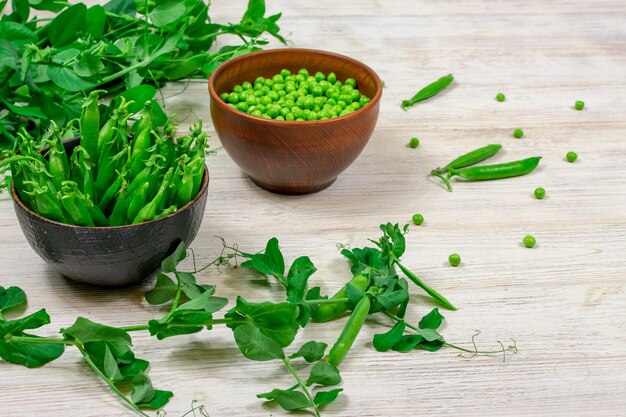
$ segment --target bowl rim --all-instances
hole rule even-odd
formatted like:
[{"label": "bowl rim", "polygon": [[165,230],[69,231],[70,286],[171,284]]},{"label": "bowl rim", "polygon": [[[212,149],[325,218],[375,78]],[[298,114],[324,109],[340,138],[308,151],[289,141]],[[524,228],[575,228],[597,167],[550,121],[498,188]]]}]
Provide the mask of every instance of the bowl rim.
[{"label": "bowl rim", "polygon": [[[295,126],[306,126],[317,125],[349,120],[361,114],[378,103],[382,95],[382,81],[376,72],[370,67],[362,62],[348,56],[332,52],[322,50],[306,48],[273,48],[254,52],[239,56],[229,60],[219,66],[210,76],[208,83],[208,89],[213,102],[222,109],[251,121],[257,122],[270,125]],[[286,121],[262,118],[234,109],[226,104],[219,96],[215,90],[215,79],[230,66],[242,61],[255,58],[260,55],[269,55],[286,51],[292,51],[298,53],[311,53],[328,56],[332,58],[350,61],[352,63],[362,67],[374,80],[376,85],[376,93],[369,103],[352,113],[342,116],[325,120],[303,121]]]},{"label": "bowl rim", "polygon": [[[11,180],[11,195],[14,202],[19,208],[40,221],[60,226],[72,228],[79,230],[112,230],[126,228],[137,227],[152,223],[163,221],[184,211],[200,199],[207,191],[209,180],[209,172],[205,161],[202,183],[200,188],[195,197],[184,206],[174,212],[163,217],[136,224],[123,225],[117,226],[82,226],[59,222],[54,220],[48,219],[27,207],[21,200],[18,195],[15,188],[15,182]],[[79,139],[79,137],[75,137],[62,142],[65,143]]]}]

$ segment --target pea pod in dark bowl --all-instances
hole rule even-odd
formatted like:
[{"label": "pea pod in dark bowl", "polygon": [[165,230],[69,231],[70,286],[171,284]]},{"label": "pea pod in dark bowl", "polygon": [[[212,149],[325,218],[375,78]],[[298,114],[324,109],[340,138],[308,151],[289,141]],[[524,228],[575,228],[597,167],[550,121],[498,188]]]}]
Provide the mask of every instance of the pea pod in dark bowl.
[{"label": "pea pod in dark bowl", "polygon": [[[85,227],[67,224],[48,219],[36,213],[25,205],[12,184],[12,195],[18,220],[26,239],[35,252],[58,272],[77,281],[100,286],[119,287],[138,283],[146,279],[159,267],[161,260],[172,252],[182,240],[188,245],[193,241],[201,224],[206,203],[209,178],[208,170],[205,165],[200,189],[190,202],[171,214],[149,221],[138,224],[108,227]],[[79,138],[63,142],[68,154],[79,144]]]}]

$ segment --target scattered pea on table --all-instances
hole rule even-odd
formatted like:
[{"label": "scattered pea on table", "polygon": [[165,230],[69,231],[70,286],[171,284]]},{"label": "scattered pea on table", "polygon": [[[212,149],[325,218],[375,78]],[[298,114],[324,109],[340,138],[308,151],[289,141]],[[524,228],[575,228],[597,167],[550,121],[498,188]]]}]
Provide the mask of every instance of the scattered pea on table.
[{"label": "scattered pea on table", "polygon": [[585,105],[586,104],[582,101],[579,100],[575,102],[575,109],[579,111],[583,110]]},{"label": "scattered pea on table", "polygon": [[524,134],[522,130],[518,128],[516,128],[513,133],[513,136],[516,138],[521,138]]},{"label": "scattered pea on table", "polygon": [[543,199],[545,195],[545,189],[541,187],[537,187],[534,191],[534,196],[538,199]]},{"label": "scattered pea on table", "polygon": [[506,99],[505,95],[502,93],[498,93],[496,96],[496,100],[499,102],[504,102]]},{"label": "scattered pea on table", "polygon": [[575,162],[577,159],[577,153],[572,151],[568,152],[567,152],[566,156],[566,160],[571,163]]},{"label": "scattered pea on table", "polygon": [[419,214],[414,214],[412,217],[412,222],[416,225],[420,225],[423,223],[424,219],[423,215]]},{"label": "scattered pea on table", "polygon": [[536,244],[536,240],[533,236],[529,235],[526,235],[523,239],[523,243],[526,248],[533,248]]},{"label": "scattered pea on table", "polygon": [[419,145],[419,139],[416,137],[412,137],[409,142],[409,146],[412,148],[417,148]]},{"label": "scattered pea on table", "polygon": [[337,79],[336,73],[325,74],[318,71],[312,76],[307,69],[300,69],[295,75],[286,69],[282,69],[279,73],[267,78],[258,76],[253,83],[246,81],[234,86],[231,91],[220,94],[222,100],[235,109],[253,116],[269,119],[291,121],[306,121],[325,120],[347,115],[354,112],[367,105],[372,100],[358,90],[356,79],[348,78],[343,82]]},{"label": "scattered pea on table", "polygon": [[452,254],[448,256],[450,257],[448,259],[451,266],[455,267],[459,266],[461,262],[461,258],[459,254],[455,253]]}]

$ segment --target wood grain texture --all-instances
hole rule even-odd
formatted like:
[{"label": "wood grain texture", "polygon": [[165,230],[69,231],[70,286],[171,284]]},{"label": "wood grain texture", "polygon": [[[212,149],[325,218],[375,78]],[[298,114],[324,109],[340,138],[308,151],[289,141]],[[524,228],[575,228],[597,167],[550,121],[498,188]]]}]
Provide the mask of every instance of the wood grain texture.
[{"label": "wood grain texture", "polygon": [[[408,234],[407,265],[461,309],[447,314],[443,334],[450,341],[467,347],[475,328],[483,330],[477,342],[482,349],[497,348],[496,340],[516,339],[520,352],[503,363],[499,357],[463,360],[450,350],[404,354],[374,352],[370,337],[390,324],[383,319],[369,324],[343,365],[345,395],[323,412],[327,416],[407,417],[417,415],[460,416],[622,416],[626,414],[626,185],[625,144],[626,117],[626,2],[615,0],[580,1],[569,0],[437,1],[269,1],[269,12],[285,12],[280,24],[294,46],[324,49],[349,55],[369,65],[386,81],[377,128],[364,152],[333,186],[313,196],[283,197],[256,188],[222,150],[208,160],[212,180],[204,220],[193,247],[200,262],[212,260],[220,252],[216,234],[248,251],[260,250],[270,236],[277,236],[288,259],[309,254],[319,269],[310,282],[334,291],[349,277],[348,268],[334,244],[366,245],[366,238],[377,236],[379,222],[408,222],[415,211],[424,214],[425,223]],[[262,405],[254,394],[292,382],[279,364],[249,362],[238,353],[229,330],[219,330],[156,343],[143,333],[134,336],[135,352],[152,363],[150,374],[156,386],[176,392],[167,409],[169,416],[182,416],[194,398],[205,404],[211,416],[284,416],[283,411]],[[77,315],[113,325],[132,325],[157,315],[141,298],[149,284],[128,290],[100,290],[76,284],[57,275],[34,254],[21,233],[7,195],[0,200],[0,286],[21,285],[30,297],[28,313],[45,306],[54,320],[47,333],[71,325]],[[31,370],[0,363],[0,407],[3,417],[42,416],[117,417],[132,415],[85,366],[76,352],[71,351],[45,368]],[[544,158],[538,170],[529,176],[494,182],[456,184],[453,194],[425,177],[430,170],[460,154],[488,143],[502,143],[505,149],[493,159],[501,162],[541,153]],[[238,293],[252,300],[279,299],[278,294],[243,269],[202,272],[198,280],[218,285],[218,294],[232,300]],[[190,124],[196,115],[210,121],[206,82],[174,83],[165,90],[169,110]],[[457,78],[453,86],[436,98],[403,112],[398,104],[426,84],[451,71]],[[307,327],[298,340],[332,341],[340,333],[342,322]],[[244,2],[215,0],[212,17],[217,21],[235,21],[244,9]],[[409,314],[417,317],[433,306],[415,289]],[[447,256],[458,251],[464,262],[456,269],[446,265]],[[521,238],[532,233],[539,243],[534,250],[523,248]],[[531,196],[537,185],[546,188],[546,198],[540,202]],[[579,160],[572,165],[563,160],[568,150],[578,151]],[[418,136],[422,143],[415,151],[406,147],[410,136]],[[585,100],[585,111],[572,110],[575,100]],[[524,139],[511,137],[515,127],[524,129]],[[499,104],[494,98],[498,92],[506,93],[507,101]]]}]

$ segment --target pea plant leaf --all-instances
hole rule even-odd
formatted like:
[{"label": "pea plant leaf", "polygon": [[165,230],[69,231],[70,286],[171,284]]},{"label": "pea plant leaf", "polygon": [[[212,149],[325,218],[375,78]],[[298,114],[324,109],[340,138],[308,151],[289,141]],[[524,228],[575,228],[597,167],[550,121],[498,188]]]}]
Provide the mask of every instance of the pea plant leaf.
[{"label": "pea plant leaf", "polygon": [[253,269],[261,273],[261,274],[273,276],[280,280],[283,278],[285,270],[284,258],[278,244],[278,239],[272,237],[268,242],[263,253],[252,254],[244,253],[243,256],[250,259],[240,264],[243,267]]},{"label": "pea plant leaf", "polygon": [[303,409],[308,408],[313,406],[305,394],[299,391],[282,391],[277,395],[276,400],[280,407],[287,411],[294,411]]},{"label": "pea plant leaf", "polygon": [[398,321],[388,332],[381,334],[376,334],[373,339],[373,345],[376,350],[380,352],[384,352],[389,350],[396,346],[402,337],[405,331],[406,325],[404,321]]},{"label": "pea plant leaf", "polygon": [[246,323],[255,327],[266,336],[274,340],[282,347],[286,347],[292,343],[300,326],[297,321],[298,313],[298,306],[287,302],[277,303],[264,302],[262,303],[252,303],[247,301],[241,297],[237,297],[236,305],[225,315],[225,318],[234,320],[227,325],[234,330],[235,330],[244,323]]},{"label": "pea plant leaf", "polygon": [[24,306],[27,301],[26,294],[21,288],[13,286],[5,289],[4,287],[0,286],[0,314],[3,314],[8,311],[14,308]]},{"label": "pea plant leaf", "polygon": [[132,385],[131,400],[137,404],[150,401],[154,396],[154,389],[150,380],[148,376],[144,373],[140,373],[134,377],[132,381]]},{"label": "pea plant leaf", "polygon": [[66,9],[57,16],[47,25],[45,27],[51,43],[53,47],[62,47],[76,40],[79,34],[84,28],[87,9],[84,3],[78,3]]},{"label": "pea plant leaf", "polygon": [[83,317],[79,317],[72,326],[66,329],[61,329],[60,333],[70,340],[78,340],[83,343],[102,341],[118,345],[127,346],[131,346],[131,338],[127,332],[121,329],[93,322],[90,320]]},{"label": "pea plant leaf", "polygon": [[344,391],[341,387],[327,391],[321,391],[317,392],[315,398],[314,396],[314,401],[316,405],[320,406],[328,404],[336,400],[340,392]]},{"label": "pea plant leaf", "polygon": [[163,273],[161,272],[156,273],[157,279],[155,285],[152,289],[145,293],[145,298],[148,303],[152,305],[161,305],[173,300],[176,294],[177,286],[173,281],[173,280]]},{"label": "pea plant leaf", "polygon": [[234,329],[234,337],[237,345],[244,356],[249,359],[257,361],[266,361],[284,358],[284,353],[280,344],[275,340],[267,336],[258,328],[252,325],[245,324],[239,326]]},{"label": "pea plant leaf", "polygon": [[326,349],[328,345],[322,342],[309,341],[302,345],[299,350],[295,353],[289,356],[290,359],[301,357],[308,363],[312,363],[322,359],[325,353]]},{"label": "pea plant leaf", "polygon": [[25,330],[36,329],[50,323],[50,318],[44,308],[30,315],[16,320],[4,321],[0,320],[0,358],[7,362],[24,366],[29,368],[40,367],[60,357],[64,352],[64,345],[51,343],[31,343],[12,340],[12,336],[18,336],[38,337],[25,333]]},{"label": "pea plant leaf", "polygon": [[148,15],[151,21],[155,26],[160,28],[177,21],[185,15],[186,9],[184,3],[178,0],[165,0],[157,3],[157,4]]},{"label": "pea plant leaf", "polygon": [[298,321],[303,328],[309,322],[311,311],[311,307],[305,300],[308,285],[307,283],[309,278],[316,270],[316,269],[309,257],[303,256],[298,258],[292,263],[287,276],[287,285],[286,290],[288,302],[298,305],[300,309],[298,317]]},{"label": "pea plant leaf", "polygon": [[439,328],[444,318],[439,312],[439,308],[435,308],[422,318],[419,323],[419,328],[424,329],[433,329],[435,330]]},{"label": "pea plant leaf", "polygon": [[[417,347],[433,352],[442,348],[444,344],[444,339],[437,330],[440,326],[444,318],[439,312],[437,308],[435,308],[421,319],[419,323],[418,329],[413,329],[414,334],[402,335],[398,338],[398,333],[396,332],[392,335],[389,334],[404,322],[398,322],[391,331],[386,334],[388,337],[383,347],[387,347],[394,339],[397,342],[390,348],[399,352],[407,352]],[[380,337],[378,341],[384,341]],[[379,350],[376,346],[376,339],[375,342],[375,348]],[[375,337],[383,335],[376,335]]]},{"label": "pea plant leaf", "polygon": [[180,262],[186,258],[187,247],[184,242],[181,241],[172,254],[165,258],[161,263],[161,268],[163,272],[167,273],[174,272],[177,266]]},{"label": "pea plant leaf", "polygon": [[406,225],[401,229],[398,224],[386,223],[388,224],[381,224],[380,229],[383,233],[383,234],[378,241],[371,240],[374,244],[380,248],[381,254],[381,260],[384,264],[391,265],[401,257],[404,253],[406,248],[406,244],[404,236],[408,230],[408,225]]},{"label": "pea plant leaf", "polygon": [[329,364],[323,361],[321,361],[312,367],[309,377],[306,382],[306,385],[311,385],[316,384],[326,386],[333,386],[339,384],[341,381],[341,377],[339,371],[336,367]]}]

